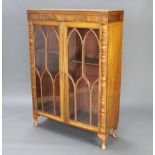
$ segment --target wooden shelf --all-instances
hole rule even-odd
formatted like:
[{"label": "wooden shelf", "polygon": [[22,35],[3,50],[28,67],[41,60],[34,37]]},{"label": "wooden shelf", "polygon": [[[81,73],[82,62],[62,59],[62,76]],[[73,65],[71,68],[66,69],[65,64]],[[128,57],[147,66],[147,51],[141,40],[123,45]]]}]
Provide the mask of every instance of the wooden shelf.
[{"label": "wooden shelf", "polygon": [[[51,50],[46,53],[50,54],[54,54],[58,55],[60,53],[57,51],[53,51]],[[45,50],[43,49],[37,49],[36,52],[37,50],[36,54],[43,53],[45,54]]]},{"label": "wooden shelf", "polygon": [[[83,64],[88,65],[93,65],[98,66],[99,64],[98,63],[98,59],[94,59],[86,58],[85,61],[85,63]],[[69,62],[74,63],[82,64],[82,62],[78,60],[72,60]]]}]

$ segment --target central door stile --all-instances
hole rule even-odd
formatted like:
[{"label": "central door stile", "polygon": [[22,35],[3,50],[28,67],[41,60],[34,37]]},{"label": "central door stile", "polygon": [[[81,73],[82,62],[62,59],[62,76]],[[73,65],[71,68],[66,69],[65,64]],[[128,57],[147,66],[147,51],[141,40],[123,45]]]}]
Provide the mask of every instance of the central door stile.
[{"label": "central door stile", "polygon": [[64,90],[65,90],[64,87],[65,86],[64,83],[64,31],[63,20],[60,24],[60,37],[59,35],[60,39],[60,86],[61,84],[60,91],[61,109],[61,113],[62,121],[65,122],[65,102],[64,95],[65,97]]},{"label": "central door stile", "polygon": [[69,96],[68,91],[68,75],[67,77],[68,69],[68,53],[67,38],[67,27],[65,22],[62,22],[63,28],[63,63],[64,61],[63,65],[64,73],[63,71],[64,79],[64,113],[65,123],[68,123],[69,118],[68,103],[68,94]]}]

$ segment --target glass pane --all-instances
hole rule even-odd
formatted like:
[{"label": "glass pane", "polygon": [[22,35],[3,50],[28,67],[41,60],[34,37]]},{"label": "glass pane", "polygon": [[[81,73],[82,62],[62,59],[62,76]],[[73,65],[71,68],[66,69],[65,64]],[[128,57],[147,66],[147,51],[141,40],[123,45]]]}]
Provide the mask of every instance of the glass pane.
[{"label": "glass pane", "polygon": [[93,29],[89,30],[85,36],[84,45],[84,50],[85,54],[84,61],[84,73],[86,77],[89,81],[91,88],[92,91],[91,96],[91,110],[90,108],[91,113],[90,115],[91,119],[90,121],[92,125],[97,126],[98,126],[98,87],[99,85],[97,79],[98,81],[99,75],[99,45],[98,41],[99,31],[97,30],[91,30]]},{"label": "glass pane", "polygon": [[41,27],[42,26],[34,26],[34,33],[35,31],[34,41],[35,57],[36,74],[36,82],[37,98],[37,107],[40,112],[42,109],[41,91],[41,84],[40,86],[41,81],[40,77],[45,69],[45,43],[44,32]]},{"label": "glass pane", "polygon": [[77,30],[78,29],[72,29],[70,28],[68,32],[68,50],[69,64],[68,68],[69,76],[69,107],[70,119],[77,119],[77,111],[75,111],[75,110],[77,106],[75,102],[76,102],[75,94],[73,94],[77,92],[74,92],[75,84],[77,81],[82,75],[82,44],[80,36]]},{"label": "glass pane", "polygon": [[55,27],[51,27],[51,28],[48,33],[47,49],[48,55],[48,68],[53,78],[54,78],[54,77],[59,71],[59,52],[58,37],[57,39],[58,35]]},{"label": "glass pane", "polygon": [[92,98],[91,96],[92,102],[92,125],[97,126],[98,126],[98,94],[99,82],[97,82],[99,81],[95,82],[93,87],[92,88]]},{"label": "glass pane", "polygon": [[53,97],[53,86],[52,81],[50,75],[46,72],[45,71],[42,81],[42,90],[43,94],[42,92],[43,98],[43,108],[45,112],[49,113],[54,114],[54,110]]},{"label": "glass pane", "polygon": [[41,98],[41,94],[40,81],[39,75],[36,71],[36,82],[37,96],[37,107],[40,112],[42,109]]},{"label": "glass pane", "polygon": [[54,92],[55,108],[55,115],[61,116],[60,115],[60,77],[58,73],[55,77],[54,82],[54,87],[55,85],[54,89],[55,87]]},{"label": "glass pane", "polygon": [[75,101],[74,92],[74,85],[71,79],[69,77],[69,109],[70,119],[73,119],[74,121],[75,117],[75,106],[74,99]]},{"label": "glass pane", "polygon": [[93,30],[88,32],[87,33],[85,36],[84,44],[85,58],[85,62],[86,66],[88,62],[89,65],[89,63],[94,65],[98,65],[99,61],[99,47],[98,42],[97,38],[98,39],[95,32]]},{"label": "glass pane", "polygon": [[[35,52],[36,72],[36,78],[38,105],[38,110],[42,110],[47,113],[52,114],[59,116],[60,116],[60,89],[59,68],[59,31],[58,26],[40,26],[36,25],[34,26],[35,36],[34,44],[35,48]],[[45,45],[46,42],[46,47]]]},{"label": "glass pane", "polygon": [[38,70],[40,75],[41,75],[45,68],[45,42],[44,33],[41,28],[40,26],[35,26],[35,37],[34,41],[35,55],[35,59],[36,67]]},{"label": "glass pane", "polygon": [[54,113],[52,113],[59,116],[60,114],[60,86],[59,82],[60,84],[59,75],[59,50],[58,35],[59,31],[58,33],[58,27],[56,26],[52,26],[51,28],[50,26],[47,36],[48,36],[47,39],[47,61],[48,69],[50,73],[53,80],[54,88],[53,98],[54,106]]},{"label": "glass pane", "polygon": [[74,80],[76,82],[79,77],[81,76],[82,72],[82,44],[80,38],[80,37],[77,31],[73,29],[70,33],[69,44],[68,42],[69,63],[68,70],[69,68],[69,73]]},{"label": "glass pane", "polygon": [[97,29],[79,28],[68,28],[68,56],[69,54],[68,70],[69,76],[68,74],[69,96],[69,113],[70,119],[76,121],[91,125],[98,126],[98,85],[99,71],[99,30]]},{"label": "glass pane", "polygon": [[85,35],[89,30],[88,28],[77,28],[77,29],[79,32],[82,38],[83,40]]},{"label": "glass pane", "polygon": [[90,120],[90,110],[89,112],[90,108],[90,92],[87,84],[85,80],[82,78],[79,82],[77,86],[76,92],[77,106],[77,119],[79,122],[83,122],[84,123],[89,124]]}]

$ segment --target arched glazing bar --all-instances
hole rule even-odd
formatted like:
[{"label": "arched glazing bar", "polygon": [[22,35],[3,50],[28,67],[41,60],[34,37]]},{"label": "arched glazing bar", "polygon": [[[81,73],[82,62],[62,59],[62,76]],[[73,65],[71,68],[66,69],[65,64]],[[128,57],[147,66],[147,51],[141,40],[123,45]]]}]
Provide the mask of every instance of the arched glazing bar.
[{"label": "arched glazing bar", "polygon": [[[78,85],[78,83],[83,80],[85,84],[83,85],[88,88],[86,93],[89,97],[89,103],[88,101],[89,107],[88,111],[89,115],[89,122],[86,122],[87,124],[94,125],[94,123],[92,123],[92,103],[93,93],[92,93],[95,86],[97,85],[98,81],[98,74],[94,77],[92,81],[89,80],[92,80],[88,78],[86,73],[86,69],[84,68],[88,68],[84,65],[96,65],[96,68],[100,67],[97,65],[99,64],[94,64],[90,62],[85,61],[85,44],[87,41],[87,39],[90,35],[91,33],[93,40],[94,38],[96,39],[95,42],[96,42],[95,46],[97,46],[97,51],[99,54],[99,37],[98,39],[99,33],[98,35],[95,33],[97,32],[92,29],[87,30],[87,33],[85,30],[85,34],[80,34],[79,28],[72,28],[68,35],[68,39],[67,42],[69,47],[70,39],[75,32],[76,32],[79,38],[80,38],[80,42],[82,46],[81,49],[81,62],[82,69],[80,69],[81,74],[75,79],[74,75],[71,71],[70,73],[70,62],[71,64],[70,57],[70,52],[73,52],[69,49],[71,48],[68,48],[69,58],[69,63],[68,61],[69,67],[68,76],[70,81],[71,79],[71,84],[73,85],[74,91],[73,90],[74,96],[74,120],[77,121],[78,121],[78,114],[79,109],[77,101],[77,96],[78,92],[81,88],[78,90],[77,91]],[[77,73],[79,69],[77,69],[73,68],[76,70]],[[98,105],[98,101],[96,101],[97,107]],[[81,97],[79,96],[78,96],[79,98]],[[79,63],[80,63],[80,62],[76,62]],[[95,125],[96,127],[96,124]]]},{"label": "arched glazing bar", "polygon": [[[57,111],[56,113],[55,93],[55,79],[58,78],[59,71],[59,67],[57,67],[57,70],[54,67],[59,65],[59,41],[58,30],[55,29],[59,27],[53,26],[43,26],[35,25],[34,28],[34,36],[35,56],[36,72],[37,78],[36,76],[37,80],[39,77],[39,83],[41,93],[41,111],[56,115]],[[51,48],[54,44],[55,48],[56,48],[57,45],[57,52],[58,53],[49,51],[49,46],[47,45],[52,44]],[[53,106],[52,110],[46,111],[44,111],[45,107],[44,108],[45,105],[50,106],[48,105]],[[58,65],[53,66],[53,60],[55,60],[55,55],[57,55],[56,58],[57,56]],[[53,74],[52,75],[51,68],[53,69],[52,72],[55,69],[55,73]],[[49,60],[47,59],[52,57],[54,59],[47,61]],[[51,32],[52,32],[51,38],[49,39]],[[59,102],[58,108],[60,108],[60,104]],[[51,57],[48,55],[53,54]],[[52,42],[48,41],[51,40],[52,40]],[[52,62],[52,64],[48,63],[51,62]],[[49,86],[47,84],[48,82]],[[40,102],[40,99],[38,99],[39,100]],[[55,44],[56,41],[56,45]]]}]

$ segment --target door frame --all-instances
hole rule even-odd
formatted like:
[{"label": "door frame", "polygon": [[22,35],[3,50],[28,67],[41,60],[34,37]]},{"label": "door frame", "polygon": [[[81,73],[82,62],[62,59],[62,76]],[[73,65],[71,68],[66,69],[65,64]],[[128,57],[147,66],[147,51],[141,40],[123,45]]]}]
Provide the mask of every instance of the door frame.
[{"label": "door frame", "polygon": [[[68,42],[67,29],[68,27],[81,28],[95,28],[99,29],[99,42],[101,42],[101,36],[102,25],[98,23],[79,22],[78,22],[75,21],[71,22],[64,22],[63,32],[64,32],[63,36],[64,44],[63,43],[64,47],[64,75],[65,73],[64,80],[64,87],[66,91],[64,93],[64,101],[65,107],[64,105],[65,115],[65,122],[70,125],[71,125],[84,129],[89,130],[94,132],[98,132],[99,130],[100,115],[100,111],[99,98],[100,94],[98,94],[98,126],[95,126],[87,124],[72,120],[69,119],[69,101],[68,84]],[[99,58],[100,58],[101,50],[101,43],[99,45]],[[100,74],[100,59],[99,60],[99,76]],[[100,75],[99,77],[99,86],[100,84]]]},{"label": "door frame", "polygon": [[[35,54],[34,43],[35,35],[33,27],[34,25],[47,26],[58,26],[59,28],[59,32],[58,36],[59,36],[58,42],[59,48],[59,71],[60,93],[60,116],[57,116],[53,114],[51,114],[44,112],[38,110],[37,105],[37,99],[36,80],[32,83],[32,94],[36,94],[34,95],[33,96],[33,113],[35,114],[44,116],[60,122],[64,122],[64,111],[63,94],[64,96],[63,91],[64,85],[62,73],[63,73],[63,67],[62,69],[63,63],[63,50],[62,35],[61,35],[63,32],[62,22],[52,21],[44,21],[38,20],[36,21],[29,21],[29,25],[30,23],[32,27],[31,30],[32,34],[32,38],[30,38],[31,43],[31,47],[29,47],[33,50],[30,50],[31,54],[30,52],[31,67],[31,80],[36,78],[36,74],[34,70],[32,71],[32,68],[35,69]],[[34,86],[35,89],[33,89]],[[32,73],[33,72],[33,75]]]}]

